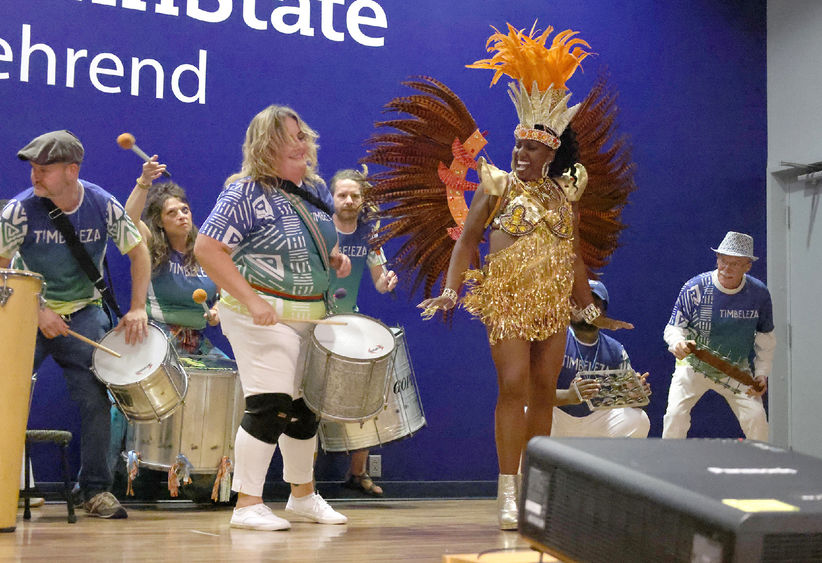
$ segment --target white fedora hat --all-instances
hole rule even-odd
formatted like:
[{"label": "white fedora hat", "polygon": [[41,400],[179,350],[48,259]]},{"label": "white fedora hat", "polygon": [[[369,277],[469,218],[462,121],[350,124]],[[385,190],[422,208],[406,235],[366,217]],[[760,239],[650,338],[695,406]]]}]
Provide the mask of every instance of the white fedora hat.
[{"label": "white fedora hat", "polygon": [[718,248],[712,248],[712,250],[720,254],[731,256],[736,256],[750,258],[753,262],[759,258],[753,255],[753,238],[749,235],[737,232],[729,231],[725,236]]}]

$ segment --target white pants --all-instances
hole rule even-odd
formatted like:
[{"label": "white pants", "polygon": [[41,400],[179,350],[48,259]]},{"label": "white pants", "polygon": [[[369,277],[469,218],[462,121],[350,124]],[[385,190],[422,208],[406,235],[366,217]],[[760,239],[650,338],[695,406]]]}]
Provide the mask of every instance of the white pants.
[{"label": "white pants", "polygon": [[690,411],[705,392],[712,390],[725,398],[738,420],[746,438],[762,441],[768,441],[769,429],[766,414],[760,397],[751,397],[743,392],[735,393],[687,365],[676,366],[673,374],[668,396],[668,403],[664,421],[662,438],[686,438],[691,424]]},{"label": "white pants", "polygon": [[617,438],[621,437],[636,438],[646,438],[650,429],[650,421],[645,411],[639,408],[622,408],[597,410],[584,417],[575,417],[554,406],[551,437],[602,437]]},{"label": "white pants", "polygon": [[[310,325],[306,323],[278,324],[270,326],[255,326],[251,317],[231,310],[222,306],[219,310],[223,333],[228,339],[234,352],[245,397],[265,393],[283,393],[298,399]],[[250,435],[241,427],[236,434],[233,490],[252,496],[262,496],[265,479],[273,454],[279,444],[283,461],[283,480],[294,485],[313,482],[313,468],[317,442],[317,436],[306,440],[294,439],[284,434],[279,437],[278,444],[269,444]]]}]

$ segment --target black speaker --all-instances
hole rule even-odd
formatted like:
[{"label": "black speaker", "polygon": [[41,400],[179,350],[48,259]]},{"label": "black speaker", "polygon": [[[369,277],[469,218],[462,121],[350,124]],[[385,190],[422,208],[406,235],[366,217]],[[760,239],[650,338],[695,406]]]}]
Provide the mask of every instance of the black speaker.
[{"label": "black speaker", "polygon": [[638,561],[642,562],[675,561],[691,562],[822,561],[822,460],[755,441],[568,438],[536,437],[529,442],[524,463],[519,519],[519,533],[534,547],[564,560],[591,562]]}]

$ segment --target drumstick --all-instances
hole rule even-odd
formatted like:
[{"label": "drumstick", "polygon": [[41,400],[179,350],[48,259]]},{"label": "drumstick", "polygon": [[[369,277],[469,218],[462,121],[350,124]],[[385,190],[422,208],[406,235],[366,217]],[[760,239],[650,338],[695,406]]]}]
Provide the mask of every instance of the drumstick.
[{"label": "drumstick", "polygon": [[192,299],[197,303],[201,304],[207,317],[207,320],[211,320],[212,314],[206,303],[207,298],[207,294],[205,290],[201,288],[197,288],[192,294]]},{"label": "drumstick", "polygon": [[84,336],[69,329],[68,334],[78,339],[118,358],[121,358],[121,354],[118,353],[88,338]]},{"label": "drumstick", "polygon": [[[134,135],[127,133],[123,133],[117,137],[117,143],[122,149],[131,150],[146,162],[150,161],[150,157],[136,145]],[[170,173],[167,170],[163,170],[162,175],[166,177],[171,177]]]},{"label": "drumstick", "polygon": [[[320,324],[339,325],[344,326],[348,324],[346,322],[329,320],[330,319],[302,319],[286,318],[280,317],[278,322],[305,322],[315,324]],[[202,289],[197,289],[192,293],[192,298],[196,303],[201,303],[207,314],[211,314],[205,303],[207,296],[206,292]],[[345,296],[345,290],[341,288],[338,292]]]},{"label": "drumstick", "polygon": [[[386,262],[382,262],[381,266],[383,274],[387,277],[389,271],[386,265]],[[384,256],[382,252],[382,248],[379,248],[374,251],[376,255],[382,257],[384,260]],[[392,298],[396,299],[396,294],[393,288],[390,291]]]},{"label": "drumstick", "polygon": [[302,322],[316,324],[336,325],[343,326],[347,326],[348,323],[343,321],[335,321],[331,319],[302,319],[286,318],[280,317],[278,322],[296,322],[294,323]]}]

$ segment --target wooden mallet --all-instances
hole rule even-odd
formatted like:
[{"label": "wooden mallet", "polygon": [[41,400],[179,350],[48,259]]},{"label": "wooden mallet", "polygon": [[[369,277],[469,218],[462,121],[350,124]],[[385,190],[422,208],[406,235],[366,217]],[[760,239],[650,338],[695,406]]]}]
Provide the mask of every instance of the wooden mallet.
[{"label": "wooden mallet", "polygon": [[[150,161],[150,157],[136,145],[135,138],[131,133],[122,133],[117,138],[117,143],[122,149],[131,150],[146,162]],[[163,170],[162,175],[170,178],[171,176],[167,170]]]}]

